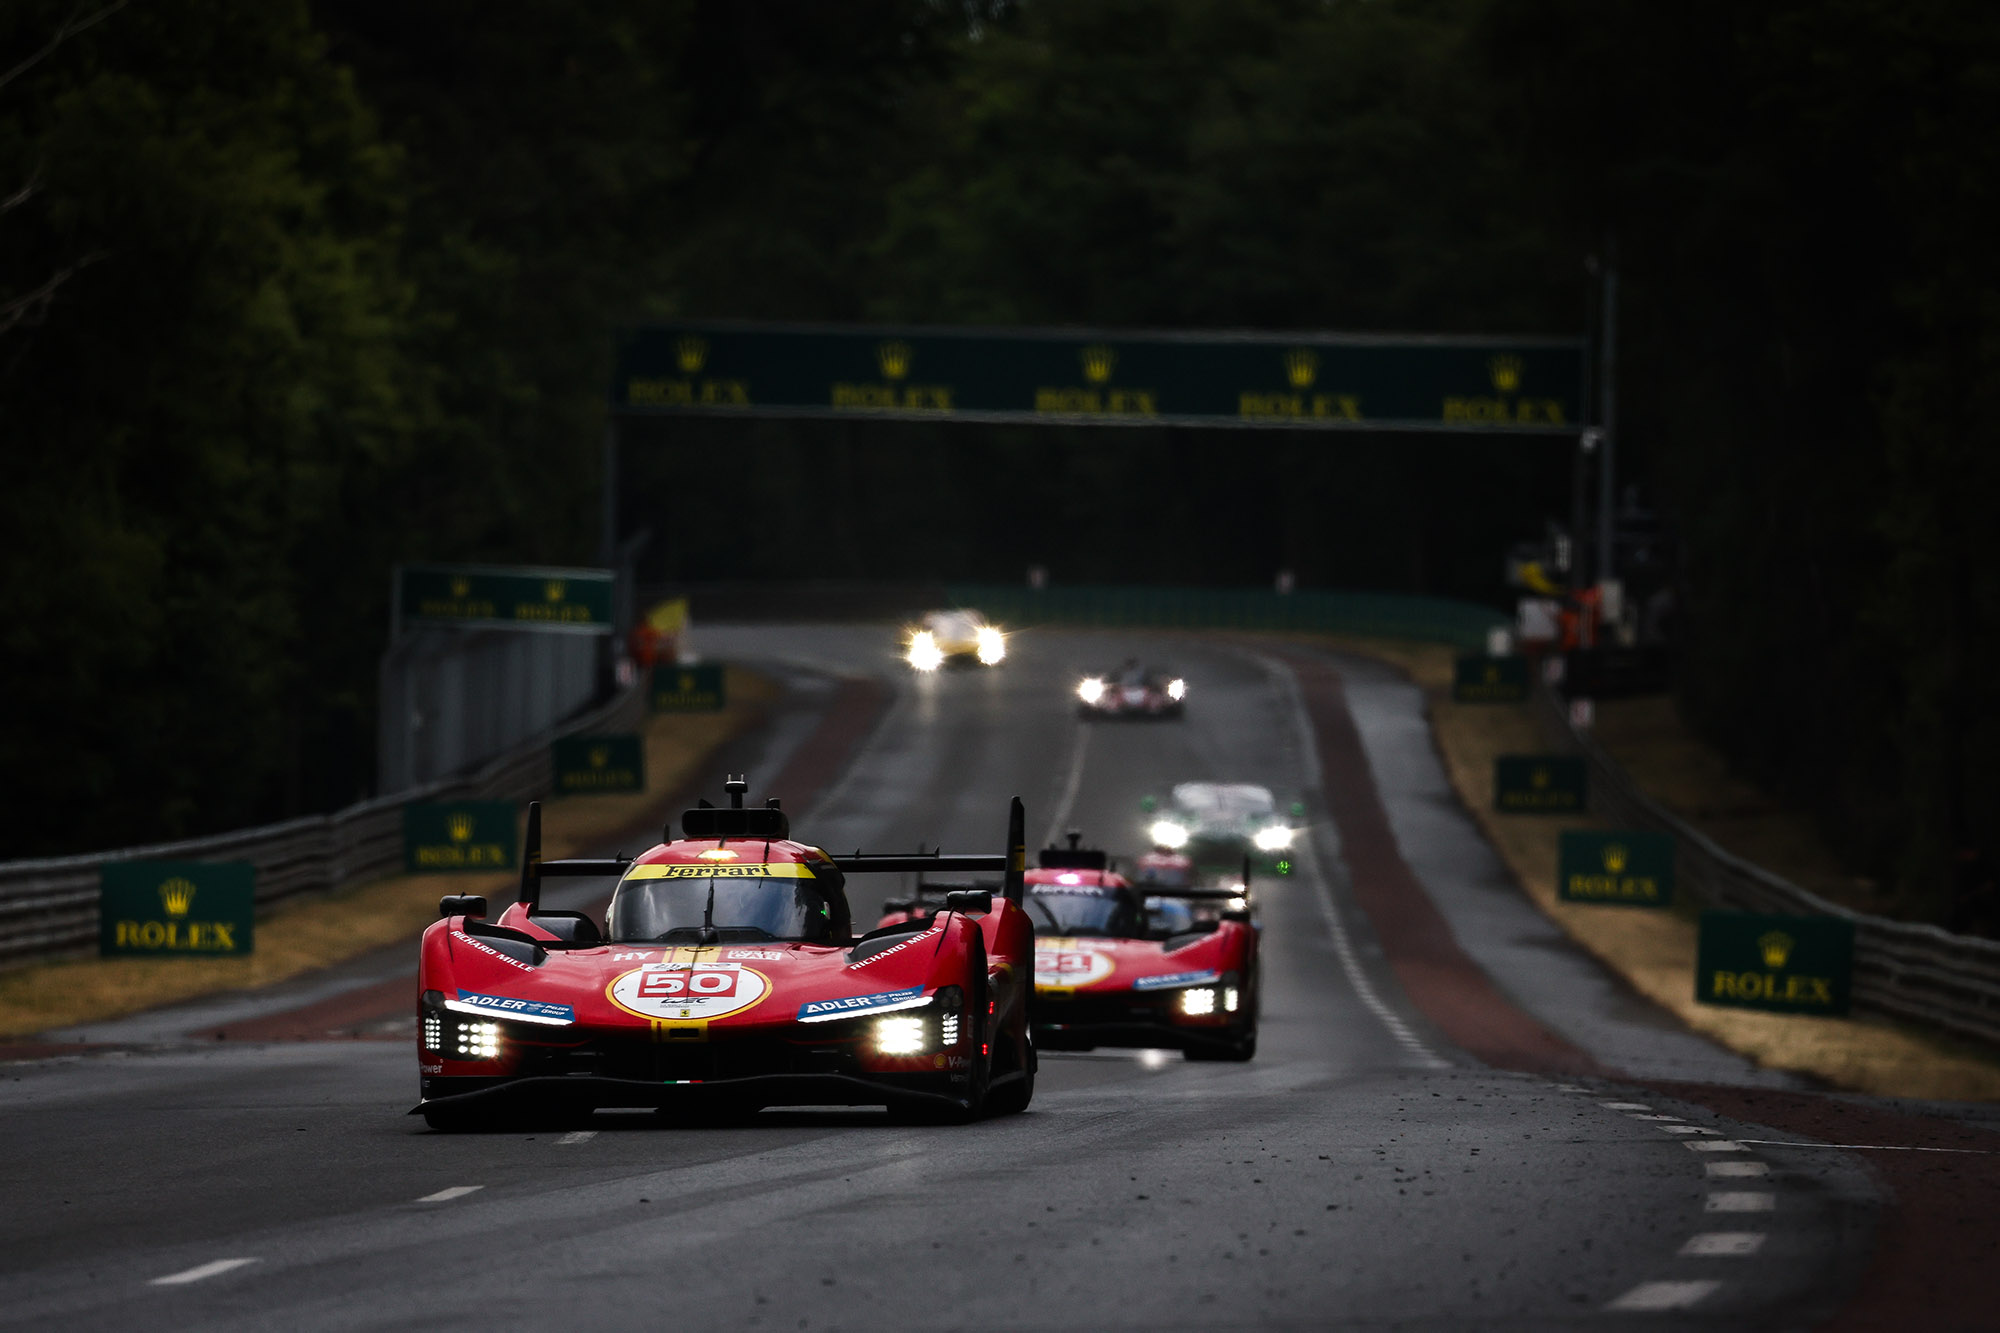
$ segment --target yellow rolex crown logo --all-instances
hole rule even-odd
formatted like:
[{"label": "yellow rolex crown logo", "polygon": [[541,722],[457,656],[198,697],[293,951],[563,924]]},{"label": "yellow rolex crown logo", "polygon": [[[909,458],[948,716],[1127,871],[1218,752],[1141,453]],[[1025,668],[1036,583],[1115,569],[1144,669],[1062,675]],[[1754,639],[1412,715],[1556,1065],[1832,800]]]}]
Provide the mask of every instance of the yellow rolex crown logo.
[{"label": "yellow rolex crown logo", "polygon": [[676,362],[681,372],[690,375],[700,372],[704,366],[709,346],[704,338],[687,334],[676,340],[675,348]]},{"label": "yellow rolex crown logo", "polygon": [[1524,365],[1522,359],[1517,356],[1504,354],[1493,357],[1489,362],[1491,381],[1495,390],[1503,394],[1515,392],[1520,386]]},{"label": "yellow rolex crown logo", "polygon": [[1770,968],[1777,969],[1784,968],[1796,943],[1792,937],[1780,931],[1771,931],[1760,937],[1757,942],[1765,965]]},{"label": "yellow rolex crown logo", "polygon": [[1612,843],[1606,845],[1603,850],[1604,867],[1610,874],[1621,874],[1628,863],[1629,856],[1628,849],[1620,844]]},{"label": "yellow rolex crown logo", "polygon": [[1546,767],[1538,766],[1532,771],[1530,781],[1532,786],[1537,789],[1545,788],[1550,785],[1551,777]]},{"label": "yellow rolex crown logo", "polygon": [[1318,362],[1317,353],[1307,349],[1293,349],[1284,354],[1284,361],[1288,382],[1294,389],[1304,389],[1310,387],[1316,378]]},{"label": "yellow rolex crown logo", "polygon": [[462,576],[454,576],[450,582],[450,589],[452,597],[462,599],[469,596],[471,588],[470,580]]},{"label": "yellow rolex crown logo", "polygon": [[545,599],[550,602],[559,602],[563,600],[566,588],[565,582],[561,580],[547,580],[544,585],[544,591]]},{"label": "yellow rolex crown logo", "polygon": [[1114,349],[1101,345],[1093,345],[1083,349],[1081,353],[1082,368],[1087,381],[1093,384],[1103,384],[1110,379],[1117,362],[1117,355]]},{"label": "yellow rolex crown logo", "polygon": [[1490,664],[1484,668],[1484,679],[1486,684],[1497,684],[1500,680],[1500,670],[1498,666]]},{"label": "yellow rolex crown logo", "polygon": [[602,745],[591,746],[588,756],[588,761],[593,768],[603,768],[608,765],[609,757],[609,751],[608,746]]},{"label": "yellow rolex crown logo", "polygon": [[475,819],[470,813],[458,812],[448,816],[448,830],[451,840],[455,842],[466,842],[470,840],[475,828]]},{"label": "yellow rolex crown logo", "polygon": [[164,909],[169,916],[178,917],[186,916],[190,910],[197,890],[193,883],[183,877],[174,877],[164,882],[158,890]]},{"label": "yellow rolex crown logo", "polygon": [[692,693],[696,686],[696,678],[692,673],[682,672],[679,678],[679,688],[682,693]]},{"label": "yellow rolex crown logo", "polygon": [[877,346],[877,359],[882,375],[888,380],[900,380],[908,374],[913,354],[909,344],[898,341],[888,341]]}]

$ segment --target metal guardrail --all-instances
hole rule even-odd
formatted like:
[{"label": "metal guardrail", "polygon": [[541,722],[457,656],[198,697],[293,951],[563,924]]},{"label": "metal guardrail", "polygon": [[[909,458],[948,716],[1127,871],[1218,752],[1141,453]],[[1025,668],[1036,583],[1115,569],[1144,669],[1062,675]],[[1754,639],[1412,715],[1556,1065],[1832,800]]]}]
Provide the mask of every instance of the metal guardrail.
[{"label": "metal guardrail", "polygon": [[1511,623],[1506,615],[1489,607],[1441,598],[1402,594],[1308,590],[1280,593],[1274,590],[1135,586],[1063,586],[1037,590],[1015,585],[952,585],[946,589],[952,604],[976,608],[1006,628],[1047,625],[1111,628],[1216,628],[1249,631],[1336,634],[1436,641],[1484,651],[1489,630]]},{"label": "metal guardrail", "polygon": [[1857,912],[1823,898],[1731,853],[1642,792],[1589,734],[1571,725],[1563,699],[1539,680],[1532,693],[1541,728],[1556,744],[1584,758],[1589,772],[1589,802],[1592,812],[1619,826],[1669,833],[1678,841],[1678,881],[1704,905],[1762,913],[1835,916],[1851,921],[1856,929],[1852,999],[1857,1008],[1933,1026],[1963,1037],[2000,1045],[2000,941],[1954,934],[1932,925],[1901,922]]},{"label": "metal guardrail", "polygon": [[248,861],[257,868],[256,896],[259,907],[302,893],[320,892],[402,871],[403,864],[402,809],[412,802],[476,798],[527,800],[551,791],[550,744],[557,736],[603,730],[628,730],[638,725],[646,706],[646,689],[635,684],[601,706],[532,737],[469,774],[350,806],[336,812],[204,837],[77,856],[0,863],[0,963],[94,948],[98,938],[98,901],[100,868],[111,862],[160,859]]}]

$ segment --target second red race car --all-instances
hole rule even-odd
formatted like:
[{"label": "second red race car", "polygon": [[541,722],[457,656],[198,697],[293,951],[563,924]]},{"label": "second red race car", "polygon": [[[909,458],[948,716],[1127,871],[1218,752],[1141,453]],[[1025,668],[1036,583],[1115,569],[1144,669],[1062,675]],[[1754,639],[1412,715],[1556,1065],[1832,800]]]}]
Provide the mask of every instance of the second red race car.
[{"label": "second red race car", "polygon": [[1181,1049],[1190,1060],[1248,1061],[1256,1055],[1259,1005],[1258,932],[1251,920],[1247,884],[1195,888],[1185,877],[1157,876],[1140,888],[1112,870],[1103,851],[1075,847],[1043,849],[1038,868],[1028,871],[1024,906],[1036,929],[1033,1022],[1036,1043],[1046,1049],[1084,1050],[1100,1046]]},{"label": "second red race car", "polygon": [[[745,782],[730,780],[731,807],[688,810],[681,832],[634,859],[541,861],[538,806],[530,806],[520,901],[489,922],[482,897],[449,896],[421,942],[419,1014],[420,1112],[433,1128],[475,1128],[605,1107],[652,1107],[692,1121],[733,1118],[770,1105],[876,1104],[916,1119],[958,1120],[1023,1110],[1034,1094],[1035,1056],[1028,1027],[1033,931],[1023,910],[1022,808],[1013,801],[1006,854],[836,857],[791,837],[787,818],[775,803],[743,809]],[[853,936],[844,885],[851,873],[1005,870],[1002,891],[956,894],[925,915]],[[616,877],[607,920],[541,908],[540,881],[555,875]]]}]

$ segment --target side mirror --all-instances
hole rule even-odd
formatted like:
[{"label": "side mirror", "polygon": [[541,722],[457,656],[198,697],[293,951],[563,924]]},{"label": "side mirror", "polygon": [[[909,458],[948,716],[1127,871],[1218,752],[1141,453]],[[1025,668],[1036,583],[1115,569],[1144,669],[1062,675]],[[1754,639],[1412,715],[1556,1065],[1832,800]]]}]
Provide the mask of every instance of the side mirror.
[{"label": "side mirror", "polygon": [[966,913],[984,913],[991,910],[993,895],[990,890],[957,890],[946,893],[944,901],[945,910]]},{"label": "side mirror", "polygon": [[482,895],[448,895],[441,898],[439,904],[439,915],[441,919],[461,915],[483,919],[488,915],[487,899]]}]

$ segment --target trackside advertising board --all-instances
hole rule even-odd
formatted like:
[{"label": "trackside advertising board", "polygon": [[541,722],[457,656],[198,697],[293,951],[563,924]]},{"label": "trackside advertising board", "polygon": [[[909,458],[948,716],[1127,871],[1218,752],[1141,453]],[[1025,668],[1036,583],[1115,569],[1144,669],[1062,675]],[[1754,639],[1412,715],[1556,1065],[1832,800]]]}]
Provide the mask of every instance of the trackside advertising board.
[{"label": "trackside advertising board", "polygon": [[515,869],[517,862],[517,806],[511,801],[469,800],[450,802],[412,804],[404,807],[405,866],[410,873],[446,873]]},{"label": "trackside advertising board", "polygon": [[247,863],[208,863],[159,861],[110,863],[102,868],[100,886],[100,953],[106,956],[129,955],[200,957],[249,954],[254,948],[255,867]]},{"label": "trackside advertising board", "polygon": [[1495,809],[1502,813],[1581,815],[1586,810],[1587,772],[1583,759],[1572,756],[1502,755],[1495,760]]},{"label": "trackside advertising board", "polygon": [[1471,655],[1456,658],[1452,696],[1455,703],[1512,703],[1526,701],[1529,691],[1529,666],[1527,658],[1517,655],[1495,657]]},{"label": "trackside advertising board", "polygon": [[1836,917],[1801,917],[1705,911],[1700,920],[1695,995],[1700,1003],[1802,1014],[1845,1015],[1849,1010],[1854,932],[1852,922]]},{"label": "trackside advertising board", "polygon": [[404,565],[396,569],[396,613],[407,623],[594,634],[612,634],[614,613],[614,574],[611,570],[463,565]]},{"label": "trackside advertising board", "polygon": [[1035,424],[1172,425],[1242,428],[1473,430],[1558,435],[1577,433],[1584,346],[1576,339],[1395,336],[1300,332],[1180,332],[974,327],[905,328],[685,322],[645,326],[621,337],[611,405],[621,413],[687,413],[827,417],[869,416]]},{"label": "trackside advertising board", "polygon": [[664,713],[718,711],[724,707],[726,700],[724,667],[720,665],[685,666],[662,664],[653,669],[649,694],[651,712]]},{"label": "trackside advertising board", "polygon": [[552,746],[553,790],[559,795],[606,794],[642,792],[645,787],[644,749],[638,734],[563,737],[556,740]]},{"label": "trackside advertising board", "polygon": [[1566,830],[1560,834],[1558,894],[1565,901],[1652,907],[1671,906],[1674,891],[1675,841],[1670,835],[1645,831]]}]

